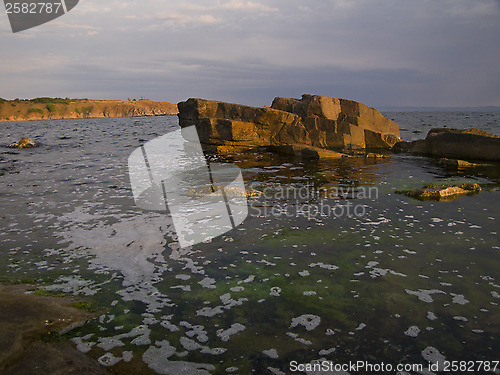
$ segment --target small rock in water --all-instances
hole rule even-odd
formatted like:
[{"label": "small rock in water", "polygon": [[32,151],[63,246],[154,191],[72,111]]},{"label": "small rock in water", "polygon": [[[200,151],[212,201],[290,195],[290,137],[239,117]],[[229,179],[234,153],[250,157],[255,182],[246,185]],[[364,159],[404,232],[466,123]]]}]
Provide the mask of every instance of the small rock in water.
[{"label": "small rock in water", "polygon": [[431,184],[426,186],[422,189],[397,191],[395,193],[407,195],[407,196],[421,200],[453,200],[462,195],[470,195],[475,194],[481,191],[481,186],[476,183],[465,183],[460,185],[437,184]]},{"label": "small rock in water", "polygon": [[20,149],[29,148],[33,148],[38,146],[37,142],[25,137],[22,137],[18,143],[14,143],[8,146],[11,148],[16,148]]}]

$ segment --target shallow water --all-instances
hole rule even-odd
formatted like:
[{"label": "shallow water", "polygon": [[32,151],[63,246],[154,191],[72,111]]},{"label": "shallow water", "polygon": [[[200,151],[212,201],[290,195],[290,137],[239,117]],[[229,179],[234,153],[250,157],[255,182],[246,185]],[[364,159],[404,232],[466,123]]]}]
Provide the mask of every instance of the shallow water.
[{"label": "shallow water", "polygon": [[[206,243],[182,250],[177,244],[171,220],[166,214],[147,212],[135,207],[127,175],[127,158],[136,147],[177,127],[176,117],[155,118],[80,120],[4,124],[0,144],[5,145],[27,135],[42,143],[40,148],[29,150],[1,149],[0,159],[0,263],[0,277],[6,280],[18,279],[45,283],[47,290],[81,295],[106,312],[98,319],[66,334],[78,347],[121,373],[203,374],[207,373],[268,374],[291,373],[290,362],[306,363],[323,358],[340,363],[361,360],[377,363],[426,363],[442,356],[449,360],[498,360],[500,333],[500,244],[496,220],[500,217],[498,165],[456,171],[443,168],[433,159],[400,155],[376,160],[361,158],[324,162],[307,162],[266,153],[236,155],[218,160],[233,163],[242,168],[246,184],[265,193],[250,200],[250,215],[240,227]],[[435,113],[387,113],[400,122],[403,138],[410,140],[418,129],[427,134],[428,127],[471,125],[493,132],[498,128],[499,113],[478,115]],[[450,202],[420,202],[394,193],[398,190],[433,182],[457,182],[476,181],[484,187],[482,193]]]}]

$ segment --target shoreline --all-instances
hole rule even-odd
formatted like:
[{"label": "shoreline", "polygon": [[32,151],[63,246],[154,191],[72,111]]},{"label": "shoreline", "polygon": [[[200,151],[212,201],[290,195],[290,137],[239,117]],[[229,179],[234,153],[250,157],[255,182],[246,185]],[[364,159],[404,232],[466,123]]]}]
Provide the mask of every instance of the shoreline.
[{"label": "shoreline", "polygon": [[28,100],[0,101],[0,122],[43,121],[82,119],[109,118],[138,117],[162,116],[175,115],[178,113],[177,104],[164,101],[152,101],[147,99],[122,101],[120,100],[100,100],[78,99],[39,98],[39,99]]},{"label": "shoreline", "polygon": [[81,371],[91,374],[104,374],[108,372],[92,358],[78,351],[70,340],[59,338],[59,335],[96,317],[98,313],[81,308],[86,305],[82,299],[71,295],[55,296],[36,294],[38,285],[28,284],[12,284],[0,282],[0,302],[2,306],[0,313],[0,340],[2,348],[0,356],[0,372],[7,374],[27,374],[42,370],[46,373],[53,373],[62,368],[66,370]]}]

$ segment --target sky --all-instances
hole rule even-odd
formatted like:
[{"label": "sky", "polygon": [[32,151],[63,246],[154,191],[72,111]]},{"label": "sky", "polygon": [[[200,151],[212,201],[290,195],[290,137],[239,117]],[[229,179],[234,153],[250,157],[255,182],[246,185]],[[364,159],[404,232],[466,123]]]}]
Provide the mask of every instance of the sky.
[{"label": "sky", "polygon": [[324,95],[357,100],[373,107],[422,106],[447,107],[480,106],[500,106],[500,0],[189,0],[81,0],[72,11],[54,21],[13,35],[3,5],[0,6],[0,97],[8,99],[46,96],[101,99],[145,98],[177,102],[193,97],[226,101],[258,106],[270,104],[275,96],[299,97],[304,93]]}]

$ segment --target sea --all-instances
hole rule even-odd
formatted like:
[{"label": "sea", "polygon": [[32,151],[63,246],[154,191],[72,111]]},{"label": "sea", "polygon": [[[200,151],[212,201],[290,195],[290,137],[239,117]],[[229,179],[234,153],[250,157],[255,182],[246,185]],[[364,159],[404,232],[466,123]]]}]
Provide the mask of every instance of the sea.
[{"label": "sea", "polygon": [[[357,157],[326,161],[302,160],[261,151],[209,158],[240,167],[246,186],[262,193],[248,198],[249,214],[243,223],[231,231],[188,247],[180,247],[171,217],[165,212],[151,212],[135,205],[128,173],[128,158],[134,150],[149,141],[178,129],[177,116],[20,122],[0,123],[0,282],[7,283],[23,282],[35,285],[33,293],[79,295],[99,316],[61,335],[116,374],[336,374],[375,373],[428,374],[451,370],[453,364],[482,373],[500,373],[500,241],[498,236],[500,213],[500,164],[491,163],[460,169],[442,166],[435,158],[399,154],[384,158]],[[400,126],[402,140],[423,139],[432,127],[479,128],[500,135],[500,112],[431,112],[384,112]],[[396,192],[431,184],[477,182],[483,187],[480,193],[450,201],[419,201]],[[39,148],[18,150],[6,147],[24,136],[41,143]]]}]

